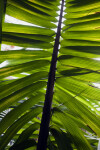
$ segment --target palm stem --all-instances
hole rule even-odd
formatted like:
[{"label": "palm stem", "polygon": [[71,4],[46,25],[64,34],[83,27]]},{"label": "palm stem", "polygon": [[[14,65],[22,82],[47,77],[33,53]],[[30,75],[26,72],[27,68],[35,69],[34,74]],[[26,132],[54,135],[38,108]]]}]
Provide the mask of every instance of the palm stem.
[{"label": "palm stem", "polygon": [[47,86],[47,90],[46,92],[44,105],[42,118],[40,127],[39,140],[38,138],[37,150],[46,150],[47,144],[47,140],[49,133],[49,126],[51,113],[51,109],[53,96],[54,87],[55,77],[56,69],[57,59],[59,47],[59,43],[61,31],[62,18],[63,14],[64,0],[62,0],[61,8],[60,13],[58,25],[57,30],[55,42],[53,51],[51,63],[49,75],[48,80]]}]

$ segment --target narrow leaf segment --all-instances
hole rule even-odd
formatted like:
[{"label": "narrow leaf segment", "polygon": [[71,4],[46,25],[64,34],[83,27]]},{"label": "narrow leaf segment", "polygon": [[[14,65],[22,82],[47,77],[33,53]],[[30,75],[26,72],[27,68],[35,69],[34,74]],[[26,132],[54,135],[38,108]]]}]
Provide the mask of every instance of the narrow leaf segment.
[{"label": "narrow leaf segment", "polygon": [[6,1],[8,0],[0,0],[0,50],[1,52],[1,48],[2,34],[2,24],[4,21],[4,16],[6,9]]},{"label": "narrow leaf segment", "polygon": [[49,127],[51,112],[51,107],[52,103],[53,93],[55,78],[56,68],[57,58],[59,47],[59,43],[61,31],[61,27],[63,12],[64,4],[64,0],[62,0],[60,15],[58,24],[56,37],[53,51],[52,57],[50,70],[48,79],[47,88],[45,99],[42,118],[40,129],[39,137],[37,146],[37,150],[46,150],[47,144],[47,140],[49,132]]}]

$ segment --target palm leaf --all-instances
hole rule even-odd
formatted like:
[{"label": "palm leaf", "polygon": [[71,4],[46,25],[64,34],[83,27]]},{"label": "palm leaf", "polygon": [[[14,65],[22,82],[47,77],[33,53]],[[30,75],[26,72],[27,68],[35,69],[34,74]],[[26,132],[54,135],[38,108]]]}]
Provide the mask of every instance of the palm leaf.
[{"label": "palm leaf", "polygon": [[1,0],[0,3],[0,49],[1,49],[2,35],[2,23],[3,25],[5,14],[4,16],[5,12],[6,4],[6,0],[2,1],[4,0]]},{"label": "palm leaf", "polygon": [[[38,108],[34,108],[34,109],[24,115],[18,120],[6,131],[4,136],[3,137],[1,141],[1,142],[0,146],[1,144],[0,148],[1,150],[5,148],[4,147],[9,143],[7,142],[11,142],[10,141],[15,134],[16,133],[17,133],[22,126],[27,122],[31,120],[33,118],[37,116],[41,111],[40,110],[42,109]],[[6,142],[4,142],[2,144],[2,140]],[[9,133],[13,132],[12,133],[12,134]],[[11,136],[8,136],[9,135]]]},{"label": "palm leaf", "polygon": [[[0,5],[0,43],[5,44],[18,46],[22,47],[21,51],[16,48],[16,50],[0,51],[0,63],[7,61],[7,65],[0,68],[0,110],[1,114],[0,129],[0,149],[27,149],[29,150],[34,149],[45,150],[46,148],[50,150],[58,150],[75,149],[84,150],[93,149],[91,145],[92,145],[91,137],[94,136],[100,137],[100,113],[98,109],[100,106],[99,99],[100,101],[100,89],[95,85],[100,83],[100,64],[98,60],[100,56],[100,40],[99,36],[100,30],[100,11],[99,13],[100,5],[99,0],[86,0],[88,1],[72,0],[62,1],[60,10],[60,0],[40,0],[36,1],[30,0],[8,0],[6,7],[3,1],[1,0]],[[12,23],[4,22],[5,15],[10,15],[10,16],[30,24],[26,25],[18,23],[14,24]],[[44,140],[45,134],[46,134],[47,145],[42,143],[40,139]],[[9,143],[12,139],[14,142],[13,146],[10,146]],[[62,30],[61,31],[62,17],[64,18]],[[3,113],[9,109],[10,110],[7,114]],[[44,110],[40,109],[44,104]],[[59,54],[58,51],[59,43],[60,43]],[[88,140],[87,135],[91,135]],[[57,12],[60,11],[60,17]],[[39,125],[40,124],[40,134],[39,131]],[[57,19],[59,16],[59,23]],[[57,52],[59,57],[57,59]],[[65,5],[65,11],[63,9]],[[40,123],[41,118],[42,119],[41,124]],[[39,149],[39,144],[41,145]]]}]

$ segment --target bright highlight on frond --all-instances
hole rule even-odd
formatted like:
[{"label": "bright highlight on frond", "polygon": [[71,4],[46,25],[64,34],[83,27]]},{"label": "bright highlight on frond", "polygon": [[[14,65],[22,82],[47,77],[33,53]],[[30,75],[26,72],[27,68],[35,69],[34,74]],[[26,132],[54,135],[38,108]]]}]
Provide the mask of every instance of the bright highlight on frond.
[{"label": "bright highlight on frond", "polygon": [[37,26],[35,25],[31,23],[30,23],[20,20],[8,15],[5,15],[5,22],[16,24],[20,24],[32,26]]},{"label": "bright highlight on frond", "polygon": [[100,88],[100,83],[93,83],[94,86],[98,88]]},{"label": "bright highlight on frond", "polygon": [[5,61],[0,64],[0,68],[2,68],[8,65],[9,63],[7,60]]},{"label": "bright highlight on frond", "polygon": [[100,58],[94,58],[94,60],[100,61]]}]

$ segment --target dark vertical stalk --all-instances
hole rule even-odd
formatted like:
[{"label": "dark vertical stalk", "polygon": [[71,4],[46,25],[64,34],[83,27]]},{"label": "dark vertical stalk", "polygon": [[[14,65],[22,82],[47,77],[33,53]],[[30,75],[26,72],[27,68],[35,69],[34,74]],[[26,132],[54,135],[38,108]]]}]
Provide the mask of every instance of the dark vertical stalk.
[{"label": "dark vertical stalk", "polygon": [[0,51],[1,49],[2,36],[2,25],[4,21],[5,17],[6,7],[7,0],[0,0]]},{"label": "dark vertical stalk", "polygon": [[64,0],[62,0],[61,8],[60,13],[59,20],[58,24],[56,37],[53,51],[51,63],[49,75],[48,80],[47,86],[47,90],[46,92],[44,105],[42,118],[41,123],[39,137],[37,146],[37,150],[46,150],[47,144],[47,140],[49,133],[49,124],[50,122],[51,108],[53,96],[54,85],[55,79],[56,68],[57,58],[59,47],[59,43],[61,31],[62,16],[63,14]]}]

